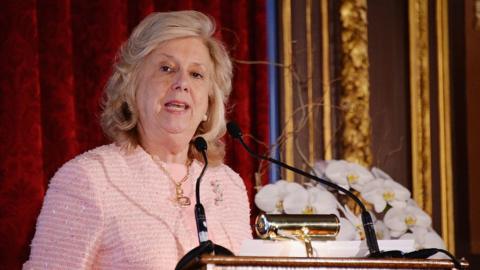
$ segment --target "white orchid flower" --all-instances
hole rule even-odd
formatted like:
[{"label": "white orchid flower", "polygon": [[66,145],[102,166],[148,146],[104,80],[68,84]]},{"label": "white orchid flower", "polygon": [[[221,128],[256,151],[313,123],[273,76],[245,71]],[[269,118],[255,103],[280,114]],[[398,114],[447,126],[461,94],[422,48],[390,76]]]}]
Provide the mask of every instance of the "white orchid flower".
[{"label": "white orchid flower", "polygon": [[263,211],[267,213],[278,213],[278,204],[281,200],[280,197],[280,186],[278,185],[272,184],[268,184],[264,186],[256,193],[254,201],[257,207]]},{"label": "white orchid flower", "polygon": [[328,164],[325,170],[325,174],[332,182],[337,184],[341,186],[346,189],[348,189],[351,187],[358,191],[362,191],[364,185],[370,181],[374,179],[372,174],[367,169],[360,165],[342,160],[331,160]]},{"label": "white orchid flower", "polygon": [[393,178],[385,172],[382,170],[376,167],[373,167],[371,170],[372,173],[375,178],[386,179],[384,180],[389,179],[393,180]]},{"label": "white orchid flower", "polygon": [[374,225],[375,230],[377,238],[377,239],[382,240],[387,240],[391,239],[390,231],[386,225],[381,220],[377,220]]},{"label": "white orchid flower", "polygon": [[[411,196],[410,191],[398,183],[386,173],[380,169],[375,167],[369,170],[357,164],[341,160],[321,161],[314,164],[315,174],[321,177],[325,177],[346,189],[352,189],[359,192],[365,200],[372,204],[377,213],[384,213],[383,220],[377,220],[376,216],[371,214],[375,228],[377,238],[382,240],[395,239],[414,239],[417,249],[434,247],[444,249],[445,246],[441,238],[431,227],[432,221],[428,214],[421,210]],[[275,183],[264,186],[255,196],[255,203],[259,208],[267,213],[303,214],[307,213],[324,214],[333,214],[339,217],[341,227],[336,239],[345,241],[360,240],[365,238],[361,215],[356,215],[347,205],[343,205],[337,200],[336,193],[332,193],[324,186],[311,183],[301,184],[280,180]],[[440,258],[444,254],[437,254],[433,257]]]},{"label": "white orchid flower", "polygon": [[407,207],[407,201],[410,197],[410,191],[390,178],[385,180],[379,178],[366,183],[361,194],[364,199],[369,202],[373,204],[376,212],[380,213],[384,210],[387,205],[387,203],[393,207],[402,208]]},{"label": "white orchid flower", "polygon": [[308,193],[306,189],[299,184],[292,182],[285,186],[286,190],[287,190],[287,194],[283,200],[283,209],[286,214],[302,214],[308,205]]},{"label": "white orchid flower", "polygon": [[335,196],[324,188],[319,187],[321,186],[315,186],[317,187],[312,187],[307,190],[309,199],[308,202],[309,206],[311,206],[316,214],[335,214],[338,218],[340,215],[337,208],[337,200]]},{"label": "white orchid flower", "polygon": [[336,237],[337,242],[338,241],[349,241],[357,240],[361,239],[355,227],[348,219],[341,217],[339,218],[340,222],[340,228],[339,232]]},{"label": "white orchid flower", "polygon": [[411,198],[408,200],[407,201],[407,206],[410,206],[419,208],[419,207],[416,201]]},{"label": "white orchid flower", "polygon": [[285,193],[285,196],[289,195],[290,193],[294,193],[300,191],[306,191],[304,187],[300,184],[295,182],[288,182],[284,181],[287,182],[283,185],[283,189]]},{"label": "white orchid flower", "polygon": [[391,231],[391,237],[398,237],[402,235],[409,230],[413,230],[419,227],[427,228],[431,226],[431,217],[422,210],[420,208],[409,205],[404,208],[391,208],[385,215],[384,220],[385,224]]},{"label": "white orchid flower", "polygon": [[[419,227],[412,230],[412,233],[407,233],[401,236],[400,239],[413,239],[415,243],[415,249],[417,250],[427,248],[431,248],[446,249],[443,239],[431,228],[423,228]],[[429,258],[438,259],[446,259],[449,257],[444,254],[438,253]]]},{"label": "white orchid flower", "polygon": [[[360,215],[356,215],[347,207],[343,207],[339,202],[337,205],[339,209],[343,212],[343,214],[345,217],[350,223],[354,228],[356,232],[356,236],[354,240],[358,240],[363,239],[365,234],[364,232],[362,220]],[[375,216],[372,215],[372,219],[375,223]]]},{"label": "white orchid flower", "polygon": [[274,185],[278,187],[279,197],[280,200],[284,200],[283,199],[287,194],[288,193],[286,187],[289,183],[288,181],[281,179],[274,183]]},{"label": "white orchid flower", "polygon": [[254,200],[258,208],[265,212],[271,214],[275,214],[283,212],[283,201],[286,196],[292,188],[287,188],[290,182],[283,180],[279,180],[272,184],[268,184],[262,187],[257,193]]}]

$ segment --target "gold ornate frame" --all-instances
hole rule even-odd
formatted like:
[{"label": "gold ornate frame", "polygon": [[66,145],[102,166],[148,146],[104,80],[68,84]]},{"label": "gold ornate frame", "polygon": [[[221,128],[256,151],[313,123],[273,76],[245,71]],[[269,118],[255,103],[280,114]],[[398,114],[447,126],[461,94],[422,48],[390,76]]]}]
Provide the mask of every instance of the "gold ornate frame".
[{"label": "gold ornate frame", "polygon": [[[409,27],[410,63],[410,81],[412,140],[412,157],[413,197],[424,210],[431,215],[433,211],[432,172],[432,152],[431,131],[430,68],[428,39],[429,35],[429,26],[428,1],[418,0],[409,0],[408,5]],[[448,5],[447,0],[440,0],[435,2],[436,6],[435,22],[436,30],[437,64],[438,92],[438,113],[439,163],[442,235],[448,250],[455,253],[453,189],[451,138],[451,101],[449,69],[448,16]]]},{"label": "gold ornate frame", "polygon": [[409,29],[410,65],[410,82],[411,122],[412,159],[413,197],[416,201],[428,214],[432,215],[432,191],[431,152],[430,101],[429,59],[428,32],[428,2],[423,0],[409,0],[408,5]]},{"label": "gold ornate frame", "polygon": [[[294,156],[293,154],[294,144],[292,136],[287,136],[294,133],[294,125],[292,116],[293,114],[293,76],[291,68],[293,63],[292,50],[292,41],[291,10],[291,0],[282,0],[282,39],[283,49],[282,53],[284,66],[283,70],[284,90],[284,105],[285,115],[284,119],[286,124],[285,129],[285,134],[287,134],[285,142],[285,160],[287,164],[294,164]],[[290,171],[285,171],[285,179],[293,182],[294,174]]]},{"label": "gold ornate frame", "polygon": [[436,8],[436,22],[437,44],[438,74],[438,96],[439,118],[439,135],[440,163],[439,167],[440,173],[440,179],[442,222],[442,235],[449,250],[454,254],[455,250],[454,206],[453,183],[452,153],[451,122],[451,102],[450,79],[449,43],[448,0],[438,0]]},{"label": "gold ornate frame", "polygon": [[328,0],[321,0],[321,8],[320,12],[322,17],[322,28],[321,32],[322,40],[322,80],[323,124],[323,132],[324,154],[323,156],[324,160],[328,160],[333,159],[332,130],[332,97],[330,83],[330,56],[329,23]]},{"label": "gold ornate frame", "polygon": [[308,113],[308,132],[309,136],[308,153],[308,160],[310,164],[314,164],[315,160],[315,151],[314,147],[315,143],[314,124],[313,103],[313,76],[313,66],[312,25],[312,0],[306,0],[305,16],[306,30],[307,59],[307,93],[308,105],[307,109]]}]

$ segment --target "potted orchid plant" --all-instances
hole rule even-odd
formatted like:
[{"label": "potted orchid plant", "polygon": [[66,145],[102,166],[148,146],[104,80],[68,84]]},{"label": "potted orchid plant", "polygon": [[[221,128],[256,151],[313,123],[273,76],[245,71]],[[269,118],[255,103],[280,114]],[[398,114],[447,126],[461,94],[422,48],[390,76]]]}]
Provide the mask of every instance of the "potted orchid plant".
[{"label": "potted orchid plant", "polygon": [[[446,248],[442,239],[433,229],[431,217],[419,207],[411,197],[410,191],[398,183],[382,170],[374,167],[370,170],[360,165],[342,160],[317,161],[313,169],[315,174],[357,194],[366,202],[374,219],[377,238],[381,240],[404,239],[414,239],[416,249],[429,248]],[[351,206],[346,196],[335,191],[331,191],[319,184],[309,182],[302,184],[280,180],[274,183],[263,186],[255,196],[255,203],[259,209],[269,214],[334,214],[340,219],[341,228],[336,240],[361,240],[364,236],[360,213]]]}]

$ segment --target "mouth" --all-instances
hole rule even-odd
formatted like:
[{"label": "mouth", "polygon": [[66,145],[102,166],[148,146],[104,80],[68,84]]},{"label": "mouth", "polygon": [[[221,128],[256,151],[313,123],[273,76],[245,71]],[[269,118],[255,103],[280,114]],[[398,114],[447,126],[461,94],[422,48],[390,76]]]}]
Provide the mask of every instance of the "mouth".
[{"label": "mouth", "polygon": [[173,100],[175,101],[170,101],[165,103],[164,105],[167,110],[175,112],[181,112],[189,109],[190,107],[187,103],[179,101],[177,101]]}]

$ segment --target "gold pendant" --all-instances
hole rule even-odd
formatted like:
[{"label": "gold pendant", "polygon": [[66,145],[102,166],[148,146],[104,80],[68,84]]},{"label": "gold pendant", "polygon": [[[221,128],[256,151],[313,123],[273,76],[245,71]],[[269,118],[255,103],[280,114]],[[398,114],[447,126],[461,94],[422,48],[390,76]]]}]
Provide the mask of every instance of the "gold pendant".
[{"label": "gold pendant", "polygon": [[183,207],[186,207],[190,205],[191,203],[189,198],[184,196],[180,197],[177,197],[176,200],[179,205]]},{"label": "gold pendant", "polygon": [[181,184],[176,184],[176,199],[175,199],[178,204],[182,207],[186,207],[190,205],[191,203],[190,199],[188,197],[184,196],[182,186],[181,188]]}]

